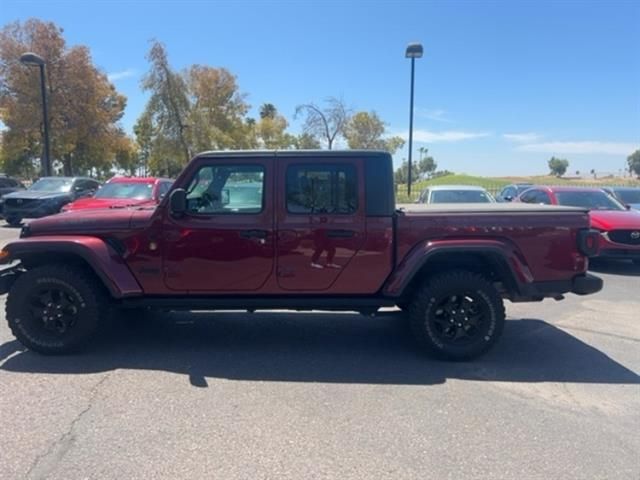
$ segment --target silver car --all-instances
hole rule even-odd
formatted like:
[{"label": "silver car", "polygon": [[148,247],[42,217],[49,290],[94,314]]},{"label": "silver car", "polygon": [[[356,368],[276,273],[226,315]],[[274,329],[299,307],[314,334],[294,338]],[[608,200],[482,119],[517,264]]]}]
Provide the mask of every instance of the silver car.
[{"label": "silver car", "polygon": [[432,204],[455,203],[495,203],[495,200],[483,187],[463,185],[439,185],[437,186],[431,186],[421,192],[420,196],[417,203]]}]

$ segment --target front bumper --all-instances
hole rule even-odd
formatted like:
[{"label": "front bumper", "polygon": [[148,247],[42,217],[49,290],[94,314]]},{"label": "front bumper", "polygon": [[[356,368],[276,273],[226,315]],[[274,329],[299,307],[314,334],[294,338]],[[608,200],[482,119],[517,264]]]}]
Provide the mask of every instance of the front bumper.
[{"label": "front bumper", "polygon": [[2,213],[5,218],[9,217],[30,218],[39,218],[58,213],[60,206],[58,203],[38,203],[24,207],[17,207],[4,204]]}]

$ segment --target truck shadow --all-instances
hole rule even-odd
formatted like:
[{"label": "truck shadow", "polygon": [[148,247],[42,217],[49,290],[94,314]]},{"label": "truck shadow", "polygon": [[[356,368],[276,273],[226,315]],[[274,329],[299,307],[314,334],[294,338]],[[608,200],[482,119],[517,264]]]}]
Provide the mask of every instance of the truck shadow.
[{"label": "truck shadow", "polygon": [[0,346],[7,359],[0,368],[12,372],[67,374],[81,374],[123,369],[158,370],[187,375],[193,387],[207,387],[207,378],[270,381],[386,384],[427,385],[444,383],[448,378],[481,381],[597,383],[608,384],[640,384],[640,376],[591,346],[543,321],[534,319],[508,320],[502,340],[490,353],[479,359],[468,363],[441,362],[427,357],[417,349],[400,313],[392,312],[368,319],[356,314],[292,313],[221,313],[179,313],[165,314],[135,326],[121,324],[87,353],[72,356],[48,357],[21,350],[16,340]]},{"label": "truck shadow", "polygon": [[596,273],[602,273],[619,275],[630,276],[640,276],[640,265],[636,265],[629,261],[620,260],[598,259],[591,259],[590,262],[589,270]]}]

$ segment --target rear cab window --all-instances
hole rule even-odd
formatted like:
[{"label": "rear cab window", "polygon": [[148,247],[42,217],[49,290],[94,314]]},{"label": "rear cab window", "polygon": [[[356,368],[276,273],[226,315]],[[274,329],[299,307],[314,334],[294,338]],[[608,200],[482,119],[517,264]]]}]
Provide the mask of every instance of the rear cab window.
[{"label": "rear cab window", "polygon": [[347,215],[354,214],[359,208],[357,168],[352,164],[309,164],[288,165],[286,172],[286,208],[289,213],[296,214],[328,214]]}]

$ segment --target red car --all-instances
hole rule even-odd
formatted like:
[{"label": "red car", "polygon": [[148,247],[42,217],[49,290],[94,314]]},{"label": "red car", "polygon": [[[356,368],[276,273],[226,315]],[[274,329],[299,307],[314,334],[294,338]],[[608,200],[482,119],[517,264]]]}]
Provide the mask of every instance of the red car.
[{"label": "red car", "polygon": [[62,212],[90,209],[119,208],[148,205],[157,205],[170,189],[173,181],[169,179],[150,177],[114,177],[104,184],[92,197],[80,199],[66,205],[62,208]]},{"label": "red car", "polygon": [[629,210],[603,190],[596,188],[564,187],[534,187],[522,193],[517,201],[527,203],[571,206],[589,209],[592,229],[600,230],[599,257],[629,259],[636,264],[640,264],[640,212]]}]

